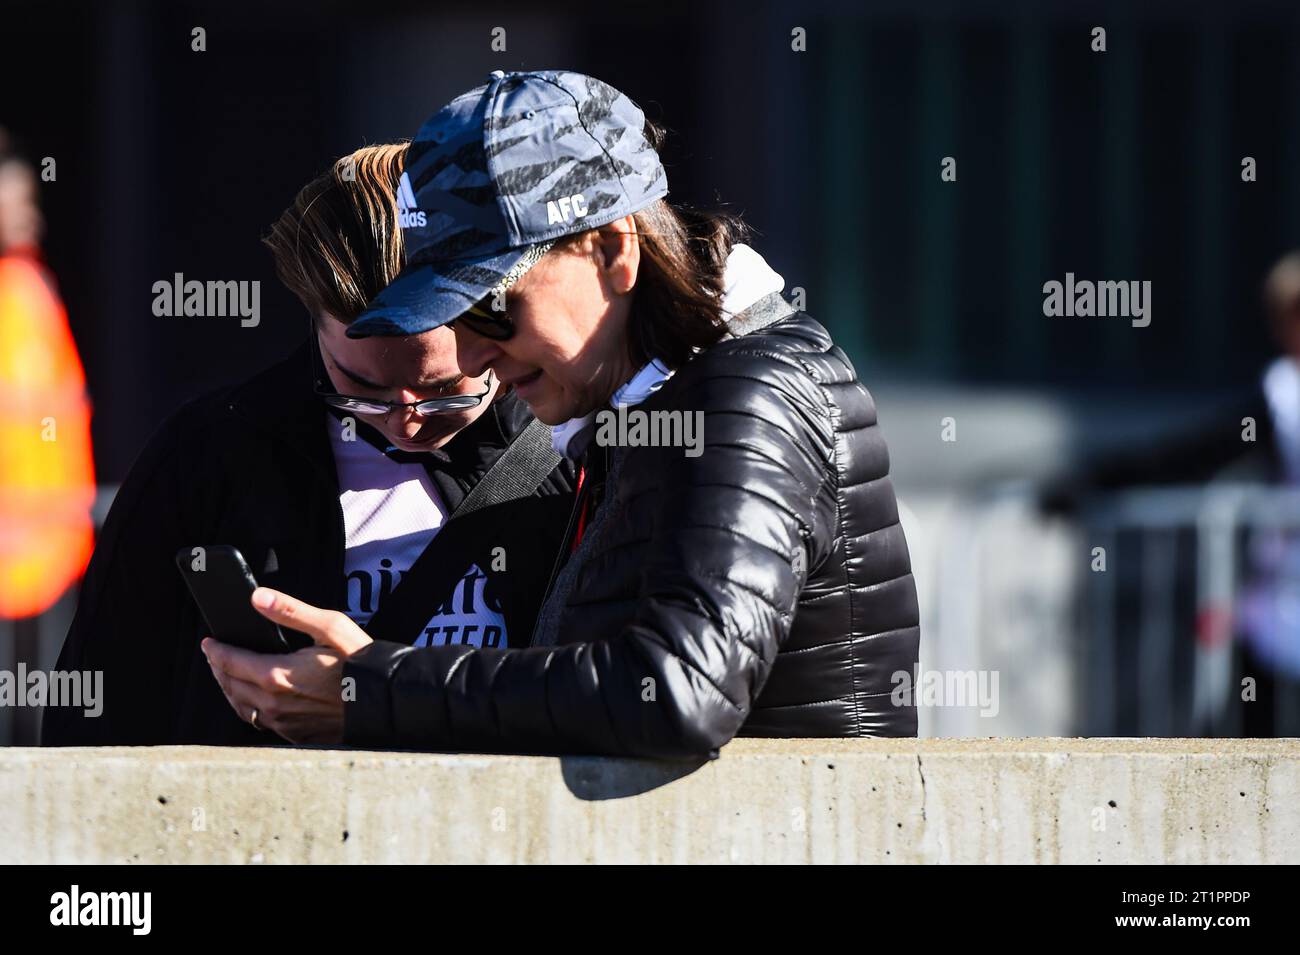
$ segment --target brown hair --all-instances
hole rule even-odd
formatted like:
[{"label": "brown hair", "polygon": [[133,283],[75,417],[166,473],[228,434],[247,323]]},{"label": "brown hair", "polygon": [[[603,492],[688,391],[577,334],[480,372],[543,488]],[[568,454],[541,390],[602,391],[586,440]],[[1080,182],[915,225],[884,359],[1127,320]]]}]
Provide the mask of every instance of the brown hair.
[{"label": "brown hair", "polygon": [[398,224],[396,194],[408,143],[366,146],[338,159],[329,170],[306,184],[263,240],[272,253],[278,278],[297,296],[315,320],[324,312],[347,324],[360,315],[367,303],[394,279],[404,263],[402,232]]},{"label": "brown hair", "polygon": [[[629,316],[628,350],[635,368],[657,358],[670,368],[678,368],[690,359],[695,349],[706,348],[720,340],[725,330],[722,309],[725,262],[733,245],[747,237],[749,230],[739,218],[721,212],[701,210],[660,199],[633,214],[641,247],[639,270]],[[657,151],[665,138],[664,130],[647,120],[644,135]],[[563,239],[561,245],[577,242],[581,234]]]}]

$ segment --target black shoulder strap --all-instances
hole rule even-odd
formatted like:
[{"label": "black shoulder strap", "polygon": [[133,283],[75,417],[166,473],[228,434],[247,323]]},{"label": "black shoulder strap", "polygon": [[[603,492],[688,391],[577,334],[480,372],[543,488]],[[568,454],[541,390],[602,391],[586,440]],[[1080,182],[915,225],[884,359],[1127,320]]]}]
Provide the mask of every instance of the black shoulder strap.
[{"label": "black shoulder strap", "polygon": [[412,644],[436,608],[445,602],[472,562],[478,546],[492,529],[483,522],[466,520],[468,516],[478,511],[532,495],[562,459],[552,448],[550,428],[534,418],[511,443],[461,502],[392,591],[385,597],[365,628],[372,638]]}]

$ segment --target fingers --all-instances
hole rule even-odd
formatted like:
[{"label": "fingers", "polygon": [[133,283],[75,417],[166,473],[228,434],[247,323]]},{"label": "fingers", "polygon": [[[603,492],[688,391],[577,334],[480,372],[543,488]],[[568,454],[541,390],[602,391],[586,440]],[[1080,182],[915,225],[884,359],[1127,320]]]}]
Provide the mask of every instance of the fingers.
[{"label": "fingers", "polygon": [[318,644],[331,647],[349,654],[371,642],[371,638],[347,616],[337,611],[320,609],[291,596],[269,588],[259,587],[254,592],[251,599],[254,607],[264,616],[277,623],[308,635]]},{"label": "fingers", "polygon": [[[277,687],[269,687],[240,679],[222,668],[218,662],[219,657],[214,652],[210,659],[213,674],[228,702],[240,719],[272,733],[291,743],[314,742],[341,742],[343,723],[341,699],[336,692],[332,699],[321,700]],[[312,650],[318,654],[330,654],[329,650]],[[253,724],[253,712],[257,712],[257,722]]]},{"label": "fingers", "polygon": [[226,675],[223,690],[239,716],[247,722],[252,722],[252,712],[255,708],[258,713],[257,728],[269,729],[278,716],[277,707],[273,697],[255,685]]},{"label": "fingers", "polygon": [[213,665],[213,673],[226,699],[239,718],[253,725],[253,711],[257,712],[258,718],[255,726],[260,729],[278,730],[277,724],[279,713],[279,707],[274,697],[256,685],[236,678]]},{"label": "fingers", "polygon": [[287,655],[260,654],[217,641],[207,637],[200,645],[214,671],[220,670],[238,679],[268,689],[273,687],[292,688]]},{"label": "fingers", "polygon": [[265,617],[277,623],[306,634],[315,639],[326,631],[331,622],[330,618],[335,612],[320,609],[284,593],[265,587],[258,587],[253,593],[251,598],[253,606]]},{"label": "fingers", "polygon": [[284,700],[292,698],[330,702],[339,699],[340,665],[345,656],[331,647],[311,646],[283,655],[259,654],[226,644],[209,637],[201,641],[200,646],[218,682],[224,686],[224,679],[238,680],[256,687],[267,696],[261,699]]}]

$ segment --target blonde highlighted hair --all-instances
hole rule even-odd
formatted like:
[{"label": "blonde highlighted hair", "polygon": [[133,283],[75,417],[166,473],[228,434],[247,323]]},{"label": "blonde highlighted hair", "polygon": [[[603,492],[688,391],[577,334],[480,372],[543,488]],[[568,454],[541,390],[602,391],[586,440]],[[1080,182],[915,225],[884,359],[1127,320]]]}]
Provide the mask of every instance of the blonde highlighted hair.
[{"label": "blonde highlighted hair", "polygon": [[396,196],[408,143],[366,146],[338,159],[329,170],[307,183],[262,240],[272,253],[278,278],[297,296],[316,321],[323,313],[347,324],[359,316],[368,302],[396,277],[405,260]]}]

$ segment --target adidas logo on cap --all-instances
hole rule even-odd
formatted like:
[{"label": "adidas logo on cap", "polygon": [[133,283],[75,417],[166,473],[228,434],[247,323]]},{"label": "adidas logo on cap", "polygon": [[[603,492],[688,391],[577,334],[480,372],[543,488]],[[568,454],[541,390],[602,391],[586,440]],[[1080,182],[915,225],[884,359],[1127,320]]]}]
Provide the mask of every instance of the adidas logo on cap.
[{"label": "adidas logo on cap", "polygon": [[397,198],[399,214],[399,224],[401,228],[423,227],[427,225],[426,213],[418,208],[414,193],[407,173],[403,172],[400,178]]}]

